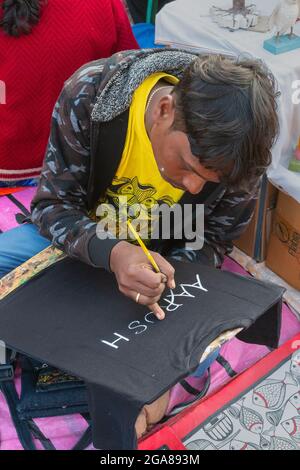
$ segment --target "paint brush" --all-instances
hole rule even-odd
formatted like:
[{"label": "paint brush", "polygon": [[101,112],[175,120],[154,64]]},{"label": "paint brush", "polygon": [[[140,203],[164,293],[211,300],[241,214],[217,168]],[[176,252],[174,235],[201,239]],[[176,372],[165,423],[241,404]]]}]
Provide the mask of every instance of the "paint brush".
[{"label": "paint brush", "polygon": [[[127,220],[127,224],[129,229],[136,240],[139,244],[148,259],[156,273],[161,273],[161,272],[158,266],[153,257],[136,231],[129,220]],[[150,306],[152,309],[156,311],[156,316],[161,320],[165,318],[163,317],[161,312],[163,312],[163,316],[165,314],[164,313],[160,306],[157,303]]]},{"label": "paint brush", "polygon": [[137,241],[147,257],[154,269],[157,273],[160,273],[160,270],[152,255],[150,253],[142,240],[134,228],[129,220],[127,220],[127,224],[131,232]]}]

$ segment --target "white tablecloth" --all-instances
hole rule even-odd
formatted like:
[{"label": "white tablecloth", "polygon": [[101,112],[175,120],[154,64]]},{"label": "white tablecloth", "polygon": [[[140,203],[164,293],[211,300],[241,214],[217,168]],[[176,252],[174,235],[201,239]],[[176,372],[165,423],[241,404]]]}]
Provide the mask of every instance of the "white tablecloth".
[{"label": "white tablecloth", "polygon": [[[281,95],[279,102],[280,135],[273,149],[273,160],[268,172],[270,180],[300,202],[300,174],[288,171],[288,164],[300,133],[300,104],[293,104],[292,97],[296,90],[292,87],[296,80],[300,80],[300,49],[276,56],[266,51],[263,47],[264,40],[272,36],[272,33],[259,33],[242,30],[231,32],[227,29],[220,27],[212,21],[209,15],[209,9],[212,5],[224,8],[232,6],[232,0],[177,0],[166,5],[157,15],[155,39],[156,43],[164,44],[173,47],[182,47],[201,52],[223,53],[233,55],[239,55],[246,53],[264,60],[277,79]],[[256,0],[256,4],[262,15],[270,15],[279,0]],[[293,31],[300,36],[300,22],[299,21]],[[300,90],[297,97],[300,98]],[[249,4],[253,2],[245,2]]]}]

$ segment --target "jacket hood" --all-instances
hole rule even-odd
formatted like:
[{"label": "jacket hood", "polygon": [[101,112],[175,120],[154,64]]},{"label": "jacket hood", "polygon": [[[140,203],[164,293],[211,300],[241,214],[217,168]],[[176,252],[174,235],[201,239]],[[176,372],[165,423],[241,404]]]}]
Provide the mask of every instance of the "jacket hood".
[{"label": "jacket hood", "polygon": [[184,71],[189,64],[197,58],[196,54],[182,50],[172,49],[143,49],[145,50],[131,51],[124,53],[118,53],[108,60],[103,71],[104,78],[99,88],[96,101],[91,114],[92,121],[101,122],[106,122],[113,119],[128,109],[132,100],[132,96],[134,92],[145,79],[151,74],[162,71],[173,75],[180,79]]}]

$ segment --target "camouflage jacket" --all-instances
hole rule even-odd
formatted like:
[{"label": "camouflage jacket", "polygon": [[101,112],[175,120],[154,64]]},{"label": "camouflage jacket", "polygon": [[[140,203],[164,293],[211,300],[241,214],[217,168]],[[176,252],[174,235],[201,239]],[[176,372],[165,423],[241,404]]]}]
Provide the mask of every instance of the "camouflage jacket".
[{"label": "camouflage jacket", "polygon": [[[109,258],[111,249],[119,241],[115,239],[100,240],[96,234],[96,223],[90,219],[88,214],[112,180],[121,158],[127,130],[128,114],[132,96],[135,90],[147,76],[158,71],[163,71],[175,75],[180,79],[184,70],[195,58],[195,54],[180,50],[157,49],[120,52],[108,59],[103,59],[87,64],[77,71],[66,83],[54,108],[50,136],[37,193],[32,203],[32,221],[38,226],[40,233],[68,255],[81,260],[96,267],[103,266],[109,269]],[[232,250],[232,241],[240,235],[250,221],[255,206],[256,192],[250,193],[229,190],[221,184],[207,183],[204,191],[195,196],[187,194],[183,197],[183,202],[205,203],[205,246],[214,265],[220,264],[222,256]]]}]

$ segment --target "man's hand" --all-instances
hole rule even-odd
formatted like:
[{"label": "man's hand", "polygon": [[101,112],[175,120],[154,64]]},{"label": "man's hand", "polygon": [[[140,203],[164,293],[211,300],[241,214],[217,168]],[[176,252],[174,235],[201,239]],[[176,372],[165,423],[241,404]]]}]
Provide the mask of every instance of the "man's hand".
[{"label": "man's hand", "polygon": [[160,254],[154,252],[150,252],[160,269],[161,273],[155,273],[141,248],[125,241],[121,241],[112,249],[110,257],[110,265],[111,271],[115,274],[120,292],[135,301],[139,292],[138,303],[149,306],[156,317],[161,320],[165,318],[165,313],[157,303],[162,295],[166,285],[171,289],[175,288],[174,274],[175,270]]}]

